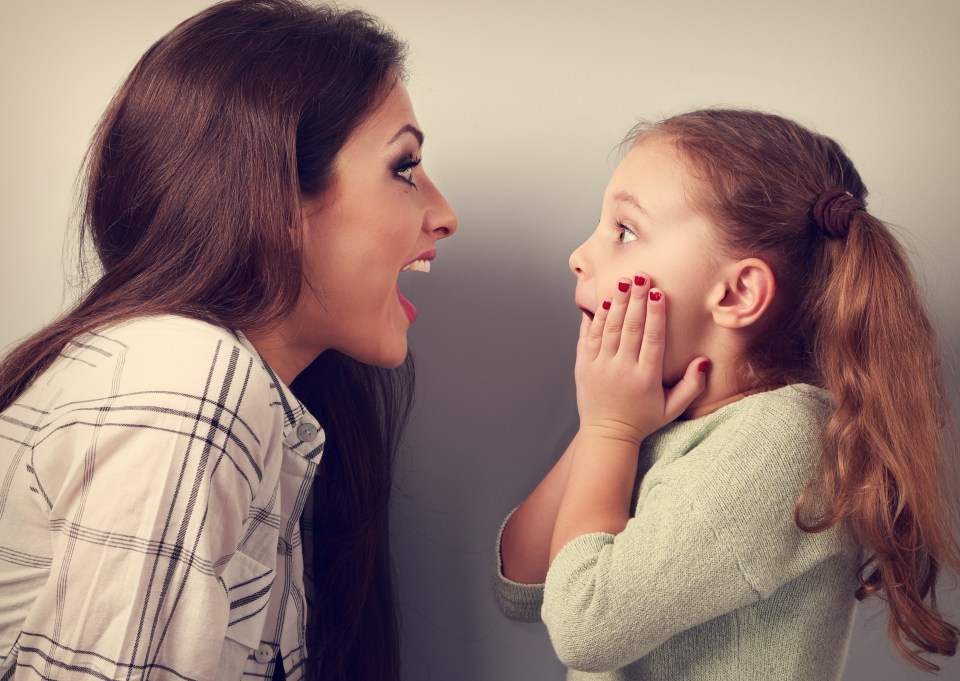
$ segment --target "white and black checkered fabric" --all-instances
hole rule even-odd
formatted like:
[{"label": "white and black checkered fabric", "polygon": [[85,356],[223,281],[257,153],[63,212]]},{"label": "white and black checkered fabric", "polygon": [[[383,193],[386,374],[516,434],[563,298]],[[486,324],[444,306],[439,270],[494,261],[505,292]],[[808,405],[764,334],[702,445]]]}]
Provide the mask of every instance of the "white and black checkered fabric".
[{"label": "white and black checkered fabric", "polygon": [[303,678],[307,605],[300,526],[324,443],[324,430],[268,368],[244,336],[195,320],[170,316],[137,319],[75,340],[33,385],[0,415],[0,681],[28,679],[131,680],[271,679],[279,652],[290,680]]}]

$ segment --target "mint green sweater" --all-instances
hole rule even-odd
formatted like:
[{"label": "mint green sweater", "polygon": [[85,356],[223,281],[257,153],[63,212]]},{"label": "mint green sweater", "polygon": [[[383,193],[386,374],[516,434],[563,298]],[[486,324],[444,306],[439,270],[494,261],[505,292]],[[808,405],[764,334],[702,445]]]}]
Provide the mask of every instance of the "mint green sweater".
[{"label": "mint green sweater", "polygon": [[524,585],[503,577],[497,541],[496,594],[502,612],[513,620],[545,622],[557,656],[570,669],[567,680],[761,681],[840,679],[851,627],[860,553],[841,526],[819,534],[804,534],[794,523],[794,503],[816,470],[821,432],[831,406],[826,392],[810,386],[796,385],[750,396],[697,420],[673,422],[646,440],[641,447],[637,497],[633,516],[620,534],[593,533],[576,538],[559,551],[543,584]]}]

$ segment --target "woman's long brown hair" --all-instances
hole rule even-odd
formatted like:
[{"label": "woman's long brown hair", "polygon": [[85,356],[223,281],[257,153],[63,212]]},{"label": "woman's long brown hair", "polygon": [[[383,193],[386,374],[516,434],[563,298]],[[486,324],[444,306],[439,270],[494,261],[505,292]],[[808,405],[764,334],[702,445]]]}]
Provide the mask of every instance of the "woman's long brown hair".
[{"label": "woman's long brown hair", "polygon": [[[108,107],[97,128],[87,158],[80,238],[94,246],[100,276],[71,310],[15,347],[0,364],[0,412],[8,406],[56,359],[70,338],[138,315],[179,314],[247,332],[266,329],[291,310],[301,290],[300,197],[320,195],[334,183],[333,160],[350,134],[379,104],[403,72],[404,45],[367,14],[285,0],[232,0],[214,5],[177,26],[143,55]],[[398,629],[386,534],[393,454],[409,408],[412,365],[393,375],[331,351],[296,381],[307,407],[323,414],[328,446],[317,476],[317,518],[304,524],[316,531],[313,583],[321,586],[322,606],[310,610],[309,657],[311,679],[399,679]],[[331,514],[326,501],[334,496],[348,513]],[[325,597],[329,593],[351,594],[349,603]]]},{"label": "woman's long brown hair", "polygon": [[941,616],[936,603],[936,581],[943,568],[960,572],[960,555],[956,535],[956,447],[943,388],[939,348],[906,253],[886,225],[867,211],[855,212],[845,239],[828,239],[815,224],[811,211],[820,193],[841,188],[865,205],[868,192],[854,166],[836,142],[781,117],[752,111],[715,109],[682,114],[654,124],[640,124],[626,138],[633,143],[651,134],[673,142],[698,183],[695,193],[702,209],[712,218],[734,257],[760,256],[772,267],[777,281],[777,295],[768,332],[755,335],[743,368],[747,388],[807,381],[829,390],[835,407],[823,433],[821,472],[798,501],[794,519],[801,530],[817,533],[845,521],[866,553],[856,598],[880,595],[889,605],[889,634],[896,648],[912,663],[928,671],[940,668],[920,653],[955,655],[959,630]]}]

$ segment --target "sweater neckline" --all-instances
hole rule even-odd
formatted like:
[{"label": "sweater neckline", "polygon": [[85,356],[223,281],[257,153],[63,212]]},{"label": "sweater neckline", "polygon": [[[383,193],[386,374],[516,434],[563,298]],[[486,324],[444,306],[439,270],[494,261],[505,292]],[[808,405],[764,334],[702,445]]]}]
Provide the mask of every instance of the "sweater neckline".
[{"label": "sweater neckline", "polygon": [[726,420],[745,410],[751,409],[760,404],[767,401],[780,399],[786,395],[791,393],[810,396],[816,399],[829,399],[827,391],[814,385],[803,383],[794,383],[770,390],[749,394],[706,415],[688,420],[675,420],[654,433],[646,440],[651,444],[659,444],[666,440],[671,440],[675,438],[686,439],[694,435],[700,430],[711,427],[718,422]]}]

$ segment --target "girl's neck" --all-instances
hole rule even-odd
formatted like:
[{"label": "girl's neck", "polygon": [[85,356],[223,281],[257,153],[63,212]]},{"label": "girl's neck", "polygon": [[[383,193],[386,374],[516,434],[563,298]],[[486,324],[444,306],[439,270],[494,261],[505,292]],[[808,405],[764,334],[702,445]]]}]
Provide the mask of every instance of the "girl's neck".
[{"label": "girl's neck", "polygon": [[725,406],[733,403],[747,396],[773,389],[773,386],[762,386],[751,390],[743,391],[708,401],[704,402],[696,401],[683,413],[682,418],[689,420],[699,418],[710,414]]},{"label": "girl's neck", "polygon": [[722,362],[718,365],[714,364],[709,371],[706,390],[695,400],[691,404],[681,417],[688,420],[706,416],[724,407],[750,395],[775,389],[783,386],[779,385],[760,383],[745,388],[741,377],[744,372],[740,369],[732,369],[737,364],[733,362]]}]

